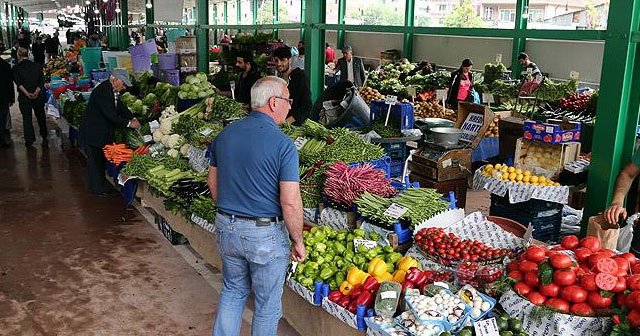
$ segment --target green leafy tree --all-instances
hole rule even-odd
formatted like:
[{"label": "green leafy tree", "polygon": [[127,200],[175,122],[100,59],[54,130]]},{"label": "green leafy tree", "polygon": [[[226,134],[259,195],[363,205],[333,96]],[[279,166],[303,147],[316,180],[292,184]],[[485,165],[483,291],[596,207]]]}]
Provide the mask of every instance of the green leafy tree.
[{"label": "green leafy tree", "polygon": [[404,25],[404,17],[403,13],[396,11],[394,7],[381,4],[374,4],[358,10],[351,11],[348,16],[350,19],[360,20],[362,25]]},{"label": "green leafy tree", "polygon": [[444,23],[446,27],[473,28],[481,28],[485,26],[485,25],[481,17],[479,16],[470,0],[461,0],[460,4],[449,14],[445,18]]},{"label": "green leafy tree", "polygon": [[430,18],[427,16],[422,15],[416,17],[414,22],[414,26],[421,27],[428,27],[431,25]]},{"label": "green leafy tree", "polygon": [[[273,15],[273,0],[259,0],[258,7],[257,24],[272,24],[274,16]],[[278,6],[278,16],[280,20],[284,19],[288,17],[288,6]]]}]

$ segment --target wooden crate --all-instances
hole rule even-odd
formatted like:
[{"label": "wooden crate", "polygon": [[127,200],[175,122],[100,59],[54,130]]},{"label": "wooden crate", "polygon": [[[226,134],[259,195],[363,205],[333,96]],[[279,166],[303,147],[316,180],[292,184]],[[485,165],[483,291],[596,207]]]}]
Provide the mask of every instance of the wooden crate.
[{"label": "wooden crate", "polygon": [[446,181],[440,181],[440,182],[427,178],[412,171],[409,175],[410,180],[413,182],[419,182],[421,187],[431,188],[435,189],[440,193],[447,195],[451,191],[453,191],[457,200],[458,200],[457,205],[458,208],[464,208],[466,205],[466,198],[468,186],[467,179],[462,179]]},{"label": "wooden crate", "polygon": [[517,140],[523,136],[523,131],[524,119],[513,117],[508,117],[500,119],[499,123],[500,136],[499,137],[499,152],[501,161],[506,163],[509,158],[514,156]]},{"label": "wooden crate", "polygon": [[[538,174],[551,175],[555,180],[563,169],[565,164],[575,161],[580,153],[580,148],[581,144],[578,142],[570,142],[558,144],[552,144],[520,138],[516,144],[516,150],[514,158],[514,164],[516,168],[526,169]],[[544,157],[542,162],[535,160],[534,152],[538,152],[542,155],[549,155],[548,157]],[[536,171],[538,167],[543,169],[549,173]]]},{"label": "wooden crate", "polygon": [[461,179],[466,178],[470,175],[470,171],[472,167],[471,160],[472,149],[459,149],[446,152],[436,160],[432,160],[419,155],[420,154],[413,155],[411,161],[409,161],[409,170],[435,181],[443,181]]}]

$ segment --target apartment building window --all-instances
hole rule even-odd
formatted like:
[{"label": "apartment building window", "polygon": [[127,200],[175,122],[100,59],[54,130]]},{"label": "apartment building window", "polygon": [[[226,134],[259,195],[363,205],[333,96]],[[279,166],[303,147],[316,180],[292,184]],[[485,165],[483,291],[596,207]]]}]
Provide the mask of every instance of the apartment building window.
[{"label": "apartment building window", "polygon": [[515,22],[515,10],[500,10],[500,21],[505,22]]},{"label": "apartment building window", "polygon": [[493,20],[493,7],[485,7],[483,13],[483,18],[485,21],[489,21]]},{"label": "apartment building window", "polygon": [[444,12],[447,11],[447,5],[445,4],[440,4],[439,6],[439,10],[440,12]]},{"label": "apartment building window", "polygon": [[529,11],[529,20],[532,22],[543,22],[544,20],[544,10],[540,9],[533,9]]}]

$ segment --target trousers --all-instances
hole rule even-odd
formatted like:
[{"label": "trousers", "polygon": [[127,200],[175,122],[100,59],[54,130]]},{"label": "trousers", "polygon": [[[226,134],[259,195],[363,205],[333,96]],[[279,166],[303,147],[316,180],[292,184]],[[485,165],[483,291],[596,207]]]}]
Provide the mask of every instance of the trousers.
[{"label": "trousers", "polygon": [[23,119],[23,129],[24,139],[26,144],[32,144],[36,140],[34,128],[33,126],[32,115],[35,114],[39,128],[39,132],[43,139],[46,139],[47,135],[47,131],[45,110],[44,99],[37,99],[35,100],[19,100],[19,106]]}]

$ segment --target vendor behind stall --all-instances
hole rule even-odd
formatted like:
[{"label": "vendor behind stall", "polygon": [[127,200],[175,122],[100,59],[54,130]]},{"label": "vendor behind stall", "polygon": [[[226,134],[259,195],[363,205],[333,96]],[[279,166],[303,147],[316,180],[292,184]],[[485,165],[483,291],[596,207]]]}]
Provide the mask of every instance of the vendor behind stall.
[{"label": "vendor behind stall", "polygon": [[457,111],[459,101],[473,101],[473,77],[470,71],[473,65],[472,61],[469,59],[464,59],[459,69],[451,73],[450,88],[447,95],[446,102],[447,107]]},{"label": "vendor behind stall", "polygon": [[[261,76],[257,66],[253,59],[253,54],[249,51],[239,51],[236,58],[236,68],[241,72],[238,80],[235,86],[234,94],[233,95],[236,101],[240,102],[243,106],[248,108],[251,100],[251,88],[256,81],[261,78]],[[225,92],[217,90],[217,93],[227,96],[232,96],[230,91]]]},{"label": "vendor behind stall", "polygon": [[298,68],[294,69],[290,66],[291,52],[290,47],[282,47],[275,50],[273,55],[275,60],[278,76],[284,79],[288,84],[288,89],[290,93],[291,105],[291,109],[287,117],[286,122],[287,123],[299,126],[308,118],[312,107],[311,94],[307,78],[304,70]]}]

